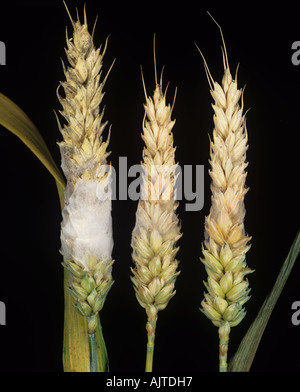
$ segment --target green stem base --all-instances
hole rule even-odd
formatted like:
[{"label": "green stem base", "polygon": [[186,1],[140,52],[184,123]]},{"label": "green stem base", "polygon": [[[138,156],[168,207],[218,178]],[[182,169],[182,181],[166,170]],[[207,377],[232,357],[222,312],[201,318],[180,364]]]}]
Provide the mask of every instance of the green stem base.
[{"label": "green stem base", "polygon": [[222,323],[221,321],[221,326],[219,328],[219,337],[220,341],[219,348],[219,371],[223,373],[228,371],[227,370],[227,358],[228,346],[230,330],[230,325],[227,321],[223,321]]},{"label": "green stem base", "polygon": [[225,340],[221,340],[220,338],[219,351],[219,372],[227,372],[227,361],[228,343],[229,339]]},{"label": "green stem base", "polygon": [[153,367],[153,363],[154,347],[155,335],[156,321],[151,321],[153,322],[148,321],[147,326],[148,335],[147,336],[147,344],[146,359],[145,372],[152,372]]},{"label": "green stem base", "polygon": [[230,326],[228,322],[222,322],[220,327],[219,330],[219,372],[227,372],[227,360],[228,346],[230,330]]},{"label": "green stem base", "polygon": [[92,333],[94,334],[88,334],[89,343],[90,351],[90,372],[97,372],[97,348],[96,337],[96,333]]}]

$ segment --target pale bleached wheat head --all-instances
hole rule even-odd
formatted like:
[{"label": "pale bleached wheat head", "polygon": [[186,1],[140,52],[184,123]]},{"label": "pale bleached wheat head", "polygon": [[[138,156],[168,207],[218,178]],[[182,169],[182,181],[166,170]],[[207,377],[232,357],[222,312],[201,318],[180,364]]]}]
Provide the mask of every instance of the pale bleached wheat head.
[{"label": "pale bleached wheat head", "polygon": [[133,249],[132,255],[135,265],[132,279],[137,299],[141,306],[145,308],[148,318],[147,330],[149,335],[153,334],[153,324],[157,319],[158,311],[164,309],[175,293],[174,287],[176,279],[179,273],[177,270],[178,262],[175,258],[179,248],[175,246],[177,241],[181,236],[179,222],[176,213],[177,204],[174,190],[176,179],[175,149],[173,145],[173,136],[172,131],[175,121],[171,119],[172,111],[171,105],[166,103],[166,93],[163,93],[160,79],[160,84],[156,83],[156,87],[152,98],[148,97],[145,89],[146,104],[144,105],[145,115],[143,122],[143,132],[142,137],[145,143],[143,154],[143,179],[141,187],[141,195],[136,214],[136,223],[133,231],[131,244]]},{"label": "pale bleached wheat head", "polygon": [[208,276],[205,286],[207,290],[205,298],[202,302],[203,312],[219,329],[220,336],[229,335],[230,327],[238,325],[245,316],[246,312],[243,306],[249,299],[249,283],[245,276],[253,271],[248,268],[246,262],[246,253],[250,247],[249,242],[251,238],[246,233],[244,226],[245,211],[244,198],[248,189],[245,184],[247,161],[246,163],[247,138],[245,114],[243,114],[243,91],[237,87],[237,78],[233,79],[230,72],[225,44],[223,39],[223,54],[224,74],[221,85],[214,81],[204,60],[213,99],[214,121],[213,137],[210,144],[210,162],[211,168],[209,172],[212,181],[211,186],[212,195],[210,212],[205,221],[205,237],[202,262],[204,263]]}]

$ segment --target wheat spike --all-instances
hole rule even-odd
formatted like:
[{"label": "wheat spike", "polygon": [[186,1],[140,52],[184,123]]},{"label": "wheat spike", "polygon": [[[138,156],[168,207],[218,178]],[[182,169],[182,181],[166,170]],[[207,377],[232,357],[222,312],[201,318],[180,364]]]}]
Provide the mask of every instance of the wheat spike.
[{"label": "wheat spike", "polygon": [[73,37],[69,38],[66,32],[66,39],[67,43],[66,54],[70,66],[63,67],[66,80],[60,83],[59,87],[63,87],[65,97],[61,96],[58,88],[57,93],[59,101],[64,109],[60,112],[66,121],[66,125],[60,128],[64,140],[59,143],[62,161],[62,168],[67,180],[67,187],[65,193],[65,205],[62,213],[63,217],[61,225],[61,242],[64,259],[63,265],[71,272],[71,278],[69,289],[70,294],[75,298],[75,306],[81,314],[88,317],[88,330],[90,334],[94,334],[97,322],[95,317],[102,308],[107,294],[113,282],[111,273],[112,267],[112,250],[113,246],[111,208],[111,173],[107,167],[107,162],[109,137],[103,142],[102,137],[107,122],[103,122],[104,110],[98,110],[104,95],[103,88],[109,72],[101,82],[100,78],[103,59],[107,46],[107,39],[102,51],[94,47],[93,36],[88,31],[86,13],[84,8],[84,23],[80,23],[79,16],[76,22],[71,19],[73,30]]},{"label": "wheat spike", "polygon": [[243,91],[237,87],[237,80],[232,78],[229,67],[228,58],[222,31],[219,25],[223,42],[223,56],[224,74],[221,85],[214,81],[210,73],[206,62],[201,52],[214,101],[213,107],[214,111],[214,123],[213,138],[210,144],[210,164],[211,190],[212,194],[210,212],[205,221],[205,239],[203,249],[203,261],[209,278],[205,284],[207,291],[202,302],[203,312],[219,329],[220,345],[220,371],[227,371],[227,353],[230,328],[239,324],[245,316],[246,312],[243,306],[249,299],[249,284],[245,276],[253,271],[248,268],[246,262],[246,253],[250,247],[249,242],[251,238],[246,234],[244,226],[245,211],[244,200],[247,189],[245,183],[247,162],[246,164],[247,138],[245,114],[243,114]]},{"label": "wheat spike", "polygon": [[[174,287],[176,279],[179,273],[177,270],[178,262],[175,258],[179,248],[175,246],[177,241],[181,236],[179,222],[175,212],[177,207],[174,189],[176,178],[175,172],[176,168],[172,129],[175,121],[171,119],[172,107],[166,104],[166,94],[162,90],[162,76],[158,85],[155,67],[155,75],[156,87],[152,98],[147,96],[143,79],[146,102],[144,106],[145,114],[143,121],[143,132],[142,137],[145,143],[142,166],[144,171],[141,189],[141,195],[136,214],[136,223],[132,235],[131,245],[133,249],[132,255],[135,265],[132,271],[132,280],[138,302],[146,311],[148,318],[146,327],[148,334],[148,351],[153,349],[154,344],[155,328],[159,311],[165,308],[175,293]],[[152,365],[146,363],[146,371],[152,371]]]}]

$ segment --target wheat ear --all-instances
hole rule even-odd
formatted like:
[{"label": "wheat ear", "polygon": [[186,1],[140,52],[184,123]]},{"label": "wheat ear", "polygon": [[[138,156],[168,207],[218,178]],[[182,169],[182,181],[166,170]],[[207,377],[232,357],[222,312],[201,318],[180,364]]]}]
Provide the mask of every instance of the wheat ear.
[{"label": "wheat ear", "polygon": [[223,42],[223,56],[224,74],[221,86],[214,81],[210,73],[206,62],[200,50],[199,50],[203,58],[212,96],[214,100],[214,122],[213,139],[210,144],[210,161],[211,169],[209,173],[212,180],[211,187],[212,195],[210,212],[205,221],[205,239],[203,249],[203,261],[209,278],[205,284],[207,292],[202,302],[203,312],[219,329],[220,347],[220,371],[227,371],[227,356],[230,328],[239,324],[245,316],[246,312],[243,306],[249,299],[249,284],[245,276],[253,271],[247,267],[245,256],[250,247],[249,242],[251,238],[245,233],[244,224],[245,211],[244,200],[247,189],[245,185],[247,165],[246,161],[247,139],[245,116],[243,112],[243,91],[237,88],[237,79],[233,79],[230,72],[226,48],[221,27],[217,24],[220,29]]},{"label": "wheat ear", "polygon": [[172,131],[175,121],[171,119],[172,107],[166,104],[166,94],[162,90],[162,77],[157,84],[156,69],[155,65],[155,72],[156,86],[153,97],[147,97],[145,86],[143,79],[146,102],[144,106],[145,112],[142,137],[145,143],[143,154],[143,179],[141,187],[141,195],[136,214],[136,223],[132,235],[131,245],[133,249],[132,256],[135,266],[132,270],[132,280],[138,302],[146,311],[148,318],[146,326],[148,337],[146,363],[146,372],[152,371],[155,330],[159,311],[165,308],[170,300],[175,294],[174,285],[179,272],[176,272],[179,263],[175,258],[179,248],[175,246],[177,241],[181,236],[179,222],[175,212],[178,204],[175,200],[175,194],[174,190],[176,179],[175,149],[173,145],[173,136]]},{"label": "wheat ear", "polygon": [[76,22],[71,19],[73,30],[73,38],[69,38],[66,32],[67,47],[66,54],[70,67],[63,66],[66,81],[60,83],[59,87],[63,87],[65,95],[64,99],[57,90],[58,99],[64,109],[60,112],[68,123],[63,127],[59,126],[64,140],[59,144],[62,160],[62,168],[67,180],[67,185],[65,193],[65,205],[62,212],[63,218],[61,225],[61,247],[64,258],[63,266],[71,272],[69,291],[75,300],[75,306],[82,315],[87,317],[89,335],[94,336],[97,324],[97,314],[102,308],[108,292],[113,283],[111,271],[113,262],[111,254],[113,246],[111,210],[111,173],[106,166],[108,139],[102,142],[102,134],[107,123],[102,122],[104,111],[99,112],[99,106],[103,97],[103,87],[108,75],[100,82],[100,77],[103,58],[107,45],[107,40],[103,50],[94,48],[93,37],[88,31],[86,13],[84,8],[84,23],[80,23],[79,16]]}]

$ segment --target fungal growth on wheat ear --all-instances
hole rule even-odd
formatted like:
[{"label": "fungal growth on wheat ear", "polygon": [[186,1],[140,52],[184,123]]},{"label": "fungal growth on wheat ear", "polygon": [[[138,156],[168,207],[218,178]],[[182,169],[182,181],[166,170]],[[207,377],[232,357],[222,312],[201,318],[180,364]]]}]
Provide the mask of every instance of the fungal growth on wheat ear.
[{"label": "fungal growth on wheat ear", "polygon": [[[88,32],[87,17],[84,9],[84,23],[80,23],[79,16],[76,22],[71,19],[73,30],[73,37],[69,38],[66,33],[67,46],[66,53],[69,64],[67,68],[63,63],[63,68],[66,80],[60,83],[57,93],[59,101],[64,109],[60,112],[68,124],[63,127],[59,126],[64,140],[59,143],[62,161],[62,168],[67,180],[67,185],[65,193],[65,203],[62,214],[63,218],[61,225],[61,246],[64,259],[63,266],[69,270],[71,279],[68,289],[75,301],[75,306],[79,313],[87,317],[89,334],[95,334],[97,323],[97,314],[103,307],[107,294],[113,283],[111,271],[113,262],[112,257],[113,243],[111,209],[111,172],[107,164],[109,136],[105,142],[102,135],[108,122],[103,122],[104,110],[99,110],[104,94],[103,89],[109,73],[101,80],[102,65],[107,46],[107,39],[101,52],[101,47],[96,49],[93,42],[93,35]],[[64,98],[60,95],[59,90],[61,86],[64,90]]]}]

